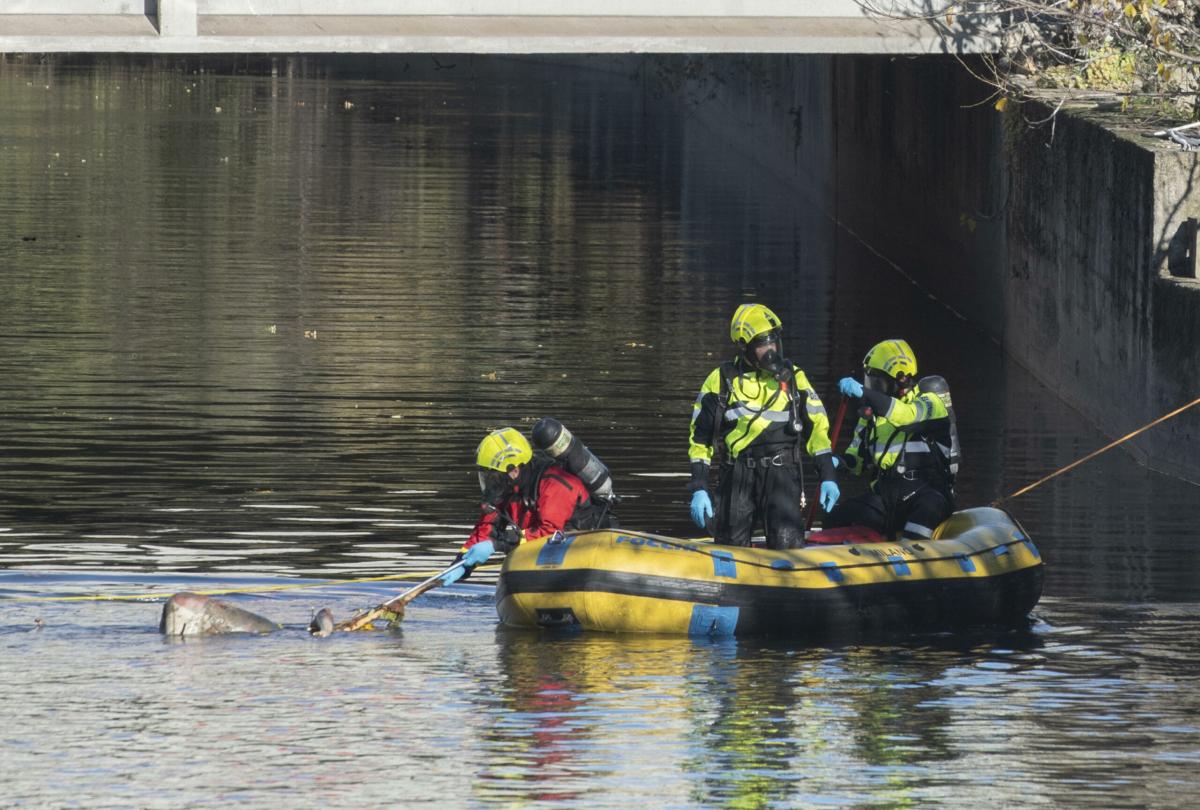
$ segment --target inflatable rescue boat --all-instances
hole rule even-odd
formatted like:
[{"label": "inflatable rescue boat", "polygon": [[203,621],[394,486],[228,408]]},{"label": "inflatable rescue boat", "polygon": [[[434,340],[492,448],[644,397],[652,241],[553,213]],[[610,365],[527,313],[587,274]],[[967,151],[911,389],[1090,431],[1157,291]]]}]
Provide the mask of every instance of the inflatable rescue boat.
[{"label": "inflatable rescue boat", "polygon": [[633,531],[605,530],[572,533],[521,545],[508,556],[502,568],[496,592],[497,611],[504,624],[523,627],[578,627],[589,630],[702,635],[766,635],[823,637],[885,633],[927,632],[1023,626],[1041,594],[1044,570],[1039,550],[1013,518],[1004,510],[987,507],[958,511],[940,525],[931,540],[897,541],[827,543],[840,537],[836,531],[813,533],[806,548],[784,551],[716,545],[710,541],[681,540]]}]

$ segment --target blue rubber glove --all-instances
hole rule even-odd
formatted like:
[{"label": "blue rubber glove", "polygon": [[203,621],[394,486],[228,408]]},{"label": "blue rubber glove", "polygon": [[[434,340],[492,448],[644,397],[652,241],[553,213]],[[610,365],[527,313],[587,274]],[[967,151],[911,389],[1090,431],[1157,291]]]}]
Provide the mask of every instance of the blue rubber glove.
[{"label": "blue rubber glove", "polygon": [[820,488],[820,502],[823,510],[827,513],[831,512],[836,504],[840,496],[840,490],[837,484],[832,481],[826,481],[821,483]]},{"label": "blue rubber glove", "polygon": [[461,579],[466,573],[465,566],[461,566],[450,571],[441,577],[439,581],[442,586],[448,586]]},{"label": "blue rubber glove", "polygon": [[711,518],[713,515],[713,509],[710,497],[706,490],[700,489],[694,492],[691,499],[690,507],[690,511],[693,521],[701,528],[706,528],[706,518]]},{"label": "blue rubber glove", "polygon": [[484,540],[468,548],[465,552],[463,559],[467,567],[472,568],[487,561],[494,552],[494,545],[492,541],[488,540]]},{"label": "blue rubber glove", "polygon": [[472,546],[462,553],[461,560],[464,565],[449,572],[441,577],[439,581],[442,586],[447,586],[465,577],[478,565],[487,561],[494,551],[494,544],[489,540],[484,540]]},{"label": "blue rubber glove", "polygon": [[845,377],[838,381],[839,390],[844,396],[856,398],[861,398],[863,393],[863,385],[852,377]]},{"label": "blue rubber glove", "polygon": [[833,466],[835,470],[839,467],[841,462],[839,457],[835,455],[831,455],[831,461]]}]

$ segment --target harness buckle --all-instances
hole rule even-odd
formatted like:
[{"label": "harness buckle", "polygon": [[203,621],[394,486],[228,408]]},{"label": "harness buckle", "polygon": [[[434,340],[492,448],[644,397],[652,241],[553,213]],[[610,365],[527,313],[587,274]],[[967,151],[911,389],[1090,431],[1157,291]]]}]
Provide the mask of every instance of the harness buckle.
[{"label": "harness buckle", "polygon": [[781,467],[785,465],[785,461],[784,457],[786,453],[782,452],[773,456],[761,457],[747,457],[743,460],[749,469],[754,469],[757,467]]}]

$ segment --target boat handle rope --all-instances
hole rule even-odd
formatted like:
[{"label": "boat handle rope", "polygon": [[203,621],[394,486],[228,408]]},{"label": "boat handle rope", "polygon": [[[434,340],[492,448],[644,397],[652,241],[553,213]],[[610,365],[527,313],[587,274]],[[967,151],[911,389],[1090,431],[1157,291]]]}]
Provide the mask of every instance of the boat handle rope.
[{"label": "boat handle rope", "polygon": [[1200,397],[1160,417],[1151,422],[1095,451],[1020,489],[1009,495],[994,500],[990,505],[997,506],[1003,502],[1011,500],[1030,491],[1056,477],[1073,469],[1103,453],[1178,415],[1200,403]]},{"label": "boat handle rope", "polygon": [[[198,590],[190,592],[210,596],[262,593],[420,578],[430,575],[429,570],[374,577],[242,588]],[[134,601],[156,603],[170,598],[176,590],[130,594],[104,594],[57,596],[0,596],[0,603],[13,602],[81,602]],[[776,568],[771,565],[730,555],[717,557],[716,550],[703,549],[692,543],[674,541],[660,536],[636,532],[613,532],[650,539],[662,545],[701,554],[716,559],[727,560],[744,566],[771,570],[780,573],[826,572],[828,568],[820,565],[788,568]],[[972,557],[1027,541],[1022,537],[973,551],[957,553],[953,555],[916,559],[911,562],[929,563],[956,560],[961,556]],[[886,559],[837,565],[837,570],[845,570],[893,565],[894,561]],[[502,563],[484,563],[476,568],[496,568]],[[586,532],[569,532],[564,536],[574,536]]]},{"label": "boat handle rope", "polygon": [[[694,544],[689,544],[654,535],[635,532],[621,532],[614,529],[615,533],[652,539],[659,544],[697,553],[717,559],[724,560],[750,567],[768,569],[780,573],[794,573],[825,572],[832,569],[823,565],[786,568],[776,568],[770,564],[736,557],[731,554],[718,557],[715,550],[701,548]],[[974,557],[1018,544],[1030,542],[1028,537],[1022,536],[976,550],[960,552],[951,555],[905,560],[905,562],[922,563],[942,562],[956,560],[960,557]],[[895,561],[890,559],[838,564],[835,570],[844,570],[893,565]],[[861,553],[856,550],[854,545],[847,545],[852,553]],[[924,540],[913,544],[936,542],[936,540]]]}]

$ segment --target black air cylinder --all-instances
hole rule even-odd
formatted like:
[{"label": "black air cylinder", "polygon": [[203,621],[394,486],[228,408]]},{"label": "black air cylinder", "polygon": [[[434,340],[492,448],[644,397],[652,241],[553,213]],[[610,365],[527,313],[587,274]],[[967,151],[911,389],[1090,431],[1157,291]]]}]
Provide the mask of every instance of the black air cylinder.
[{"label": "black air cylinder", "polygon": [[567,470],[580,478],[593,498],[606,501],[611,499],[613,495],[611,476],[606,466],[558,420],[544,416],[533,426],[532,435],[534,445],[552,457]]},{"label": "black air cylinder", "polygon": [[956,476],[961,459],[961,452],[957,430],[956,417],[948,384],[944,378],[938,375],[931,375],[921,379],[917,385],[922,392],[928,392],[936,394],[943,400],[948,413],[950,428],[951,447],[948,460],[951,474]]}]

